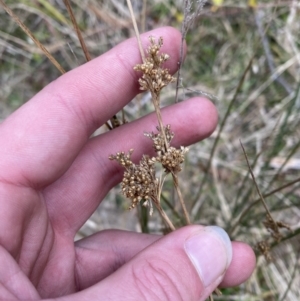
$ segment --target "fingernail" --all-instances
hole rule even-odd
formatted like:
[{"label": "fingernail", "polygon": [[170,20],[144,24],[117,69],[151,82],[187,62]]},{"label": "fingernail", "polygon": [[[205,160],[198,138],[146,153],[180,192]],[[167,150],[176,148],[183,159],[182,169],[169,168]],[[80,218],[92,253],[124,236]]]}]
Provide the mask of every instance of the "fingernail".
[{"label": "fingernail", "polygon": [[196,234],[187,239],[184,247],[187,254],[197,271],[199,275],[204,286],[206,287],[213,283],[224,274],[230,263],[232,258],[232,248],[230,240],[228,235],[222,228],[215,226],[209,226],[204,228],[203,228]]}]

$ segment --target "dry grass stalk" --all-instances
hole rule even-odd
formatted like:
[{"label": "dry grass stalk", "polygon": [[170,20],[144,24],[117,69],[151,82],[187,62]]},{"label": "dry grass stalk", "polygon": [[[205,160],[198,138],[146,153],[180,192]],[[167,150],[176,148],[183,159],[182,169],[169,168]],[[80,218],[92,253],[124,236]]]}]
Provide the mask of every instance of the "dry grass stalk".
[{"label": "dry grass stalk", "polygon": [[133,10],[132,5],[130,0],[127,0],[127,5],[129,9],[133,24],[134,28],[138,43],[139,49],[142,59],[143,62],[145,62],[145,56],[142,44],[140,38],[139,32],[136,21]]},{"label": "dry grass stalk", "polygon": [[4,9],[11,17],[20,27],[34,42],[37,46],[48,58],[55,67],[63,74],[66,72],[63,68],[57,61],[50,53],[39,41],[33,34],[27,26],[21,21],[17,15],[15,15],[13,11],[5,4],[3,0],[0,0],[0,4]]},{"label": "dry grass stalk", "polygon": [[85,43],[83,38],[79,27],[75,17],[69,0],[64,0],[64,3],[67,9],[71,19],[73,25],[79,40],[83,51],[87,61],[90,61],[91,59],[91,57]]}]

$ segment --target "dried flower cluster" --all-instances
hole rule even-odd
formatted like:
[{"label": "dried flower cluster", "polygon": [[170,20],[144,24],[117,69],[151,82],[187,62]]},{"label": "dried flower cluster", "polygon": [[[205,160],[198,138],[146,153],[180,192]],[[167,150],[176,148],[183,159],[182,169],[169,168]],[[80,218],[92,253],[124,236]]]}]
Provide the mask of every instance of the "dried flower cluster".
[{"label": "dried flower cluster", "polygon": [[131,156],[133,152],[133,148],[126,154],[123,152],[117,153],[116,155],[112,155],[108,158],[116,161],[125,168],[125,170],[121,184],[121,189],[124,196],[131,200],[131,204],[130,209],[133,209],[140,201],[145,200],[147,205],[150,198],[153,202],[157,202],[157,196],[159,192],[159,182],[157,178],[156,180],[155,173],[154,163],[148,156],[144,155],[138,165],[134,164],[131,159]]},{"label": "dried flower cluster", "polygon": [[162,67],[162,64],[169,59],[169,55],[163,53],[159,54],[159,50],[163,44],[163,40],[161,36],[156,45],[155,40],[153,37],[149,37],[150,45],[147,50],[148,55],[145,60],[142,64],[137,64],[134,68],[134,70],[143,72],[142,76],[139,80],[141,90],[149,90],[153,93],[158,93],[166,86],[171,82],[175,81],[175,78],[170,75],[169,70]]},{"label": "dried flower cluster", "polygon": [[[165,213],[160,204],[160,197],[163,184],[166,175],[170,173],[172,174],[174,185],[176,189],[188,223],[187,213],[178,184],[177,173],[182,170],[181,166],[184,161],[184,156],[188,149],[184,147],[177,149],[170,144],[174,136],[170,125],[164,126],[162,120],[160,110],[160,90],[171,82],[175,80],[170,74],[168,69],[163,68],[163,63],[169,59],[169,54],[159,53],[160,49],[163,44],[163,40],[161,37],[156,44],[154,37],[149,37],[150,45],[147,50],[147,55],[142,64],[135,65],[134,70],[144,73],[139,80],[141,90],[150,90],[159,125],[157,128],[158,133],[145,133],[145,135],[153,141],[153,147],[157,155],[151,158],[144,154],[138,165],[131,161],[132,149],[127,153],[121,151],[115,155],[111,155],[109,158],[116,161],[125,168],[121,187],[123,195],[131,200],[131,204],[129,209],[135,208],[139,202],[144,201],[143,205],[150,207],[150,214],[152,213],[153,203],[164,220],[173,231],[175,228]],[[158,179],[155,172],[156,163],[158,163],[164,168],[165,176]]]},{"label": "dried flower cluster", "polygon": [[[155,163],[157,162],[162,165],[166,173],[173,173],[175,174],[182,170],[181,164],[184,162],[184,156],[188,149],[181,146],[179,150],[174,147],[169,147],[166,151],[164,148],[164,141],[158,126],[158,133],[145,133],[146,136],[153,140],[153,146],[158,156],[150,158],[150,157],[144,154],[138,165],[134,164],[131,159],[133,148],[127,154],[124,152],[119,152],[115,155],[111,155],[108,159],[114,160],[124,167],[125,170],[121,184],[121,189],[124,196],[131,200],[131,204],[129,208],[130,209],[134,208],[140,201],[144,200],[146,205],[150,205],[149,200],[153,201],[157,207],[160,197],[160,182],[158,178],[156,178]],[[171,132],[170,124],[165,127],[166,136],[168,140],[168,143],[170,143],[175,134]]]},{"label": "dried flower cluster", "polygon": [[145,136],[149,137],[153,141],[153,145],[154,149],[157,154],[157,157],[151,159],[161,163],[165,170],[165,172],[170,172],[175,174],[181,171],[182,169],[181,165],[184,161],[184,155],[188,152],[188,148],[184,147],[180,147],[180,149],[177,149],[174,147],[169,146],[171,141],[174,137],[174,133],[170,131],[172,130],[169,124],[164,129],[166,140],[168,146],[169,147],[165,148],[165,143],[163,135],[161,132],[159,127],[157,127],[158,133],[145,133]]},{"label": "dried flower cluster", "polygon": [[[284,228],[290,231],[292,231],[292,230],[289,225],[281,221],[277,221],[273,219],[271,215],[268,212],[265,219],[263,223],[265,227],[278,244],[281,240],[283,236],[281,232],[280,233],[280,229]],[[270,253],[271,248],[270,243],[270,237],[266,239],[257,243],[256,245],[256,249],[265,257],[268,262],[272,261],[273,257]]]},{"label": "dried flower cluster", "polygon": [[[168,148],[174,136],[174,134],[175,133],[171,132],[171,128],[170,125],[168,125],[164,127],[164,136],[159,127],[157,127],[158,133],[145,133],[144,135],[149,138],[153,141],[153,147],[155,151],[158,155],[161,155],[165,153],[167,148]],[[163,139],[166,138],[166,141]]]},{"label": "dried flower cluster", "polygon": [[267,261],[267,262],[271,262],[273,258],[270,252],[271,247],[270,246],[269,242],[265,240],[258,242],[255,247],[256,250],[264,256]]},{"label": "dried flower cluster", "polygon": [[280,232],[280,228],[284,228],[290,230],[291,232],[291,229],[289,225],[281,221],[277,221],[273,220],[269,214],[267,214],[266,217],[265,221],[263,223],[266,228],[271,234],[274,239],[278,242],[282,239],[282,233]]}]

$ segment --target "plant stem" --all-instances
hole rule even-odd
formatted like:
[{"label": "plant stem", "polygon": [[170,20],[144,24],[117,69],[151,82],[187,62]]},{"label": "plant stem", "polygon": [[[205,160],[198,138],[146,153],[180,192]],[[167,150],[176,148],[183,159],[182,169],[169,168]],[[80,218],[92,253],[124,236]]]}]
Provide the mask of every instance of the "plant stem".
[{"label": "plant stem", "polygon": [[159,125],[160,131],[162,134],[164,139],[165,145],[165,151],[167,151],[169,147],[169,145],[166,138],[164,126],[162,120],[162,118],[159,103],[160,105],[160,102],[159,95],[154,93],[150,93],[152,94],[152,100],[155,110],[157,117],[157,118]]},{"label": "plant stem", "polygon": [[70,0],[63,0],[65,5],[67,9],[73,25],[80,43],[86,59],[86,61],[90,61],[91,59],[91,57],[88,50],[83,38],[77,22],[72,9],[70,2]]},{"label": "plant stem", "polygon": [[178,175],[174,173],[172,173],[173,180],[175,189],[176,189],[177,194],[181,205],[183,210],[187,225],[190,225],[191,223],[189,215],[184,201],[183,198],[178,182]]},{"label": "plant stem", "polygon": [[253,181],[262,203],[267,213],[267,214],[274,224],[277,230],[278,228],[277,224],[273,218],[269,209],[267,206],[267,205],[259,188],[254,175],[250,164],[248,158],[247,154],[243,145],[241,141],[240,142],[241,146],[247,163],[250,173],[252,177]]},{"label": "plant stem", "polygon": [[184,223],[185,223],[183,218],[176,209],[175,209],[173,204],[168,200],[166,196],[162,193],[161,196],[161,198],[163,201],[169,208],[172,212],[173,215],[179,220],[182,225],[184,225]]},{"label": "plant stem", "polygon": [[127,0],[127,4],[131,15],[131,17],[133,24],[136,36],[138,42],[139,50],[142,58],[143,64],[145,61],[145,56],[141,41],[139,32],[136,21],[133,10],[132,5],[130,0]]},{"label": "plant stem", "polygon": [[153,202],[155,205],[160,214],[164,221],[169,227],[172,231],[176,230],[175,226],[173,224],[157,200],[154,200]]}]

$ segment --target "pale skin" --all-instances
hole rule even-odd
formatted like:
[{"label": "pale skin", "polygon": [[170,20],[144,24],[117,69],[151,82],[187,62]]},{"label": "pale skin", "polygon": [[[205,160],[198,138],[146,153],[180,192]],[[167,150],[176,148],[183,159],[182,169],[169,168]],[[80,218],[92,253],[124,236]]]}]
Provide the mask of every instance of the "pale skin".
[{"label": "pale skin", "polygon": [[[138,75],[132,67],[141,61],[136,40],[131,38],[105,54],[82,66],[58,78],[5,120],[0,127],[0,300],[37,300],[60,297],[65,300],[140,300],[153,300],[151,289],[143,291],[129,276],[133,270],[153,254],[158,258],[181,258],[177,246],[186,233],[194,230],[193,226],[180,229],[162,239],[158,236],[113,230],[101,232],[74,243],[75,234],[98,206],[108,191],[122,179],[122,169],[108,159],[109,155],[134,148],[133,160],[137,159],[144,153],[151,153],[151,142],[143,136],[143,130],[153,131],[157,124],[154,113],[92,139],[90,135],[129,102],[138,92]],[[164,124],[171,124],[175,133],[174,146],[190,145],[210,135],[216,127],[217,121],[216,109],[207,99],[194,98],[162,110]],[[227,287],[241,284],[251,275],[255,265],[255,258],[250,247],[236,241],[233,245],[233,260],[223,279],[222,285]],[[180,289],[182,282],[180,273],[176,276],[176,269],[170,272],[172,281],[178,284],[177,290],[167,290],[175,301],[174,294],[192,294],[184,300],[196,300],[201,292],[201,283],[192,266],[182,258],[187,276],[188,290]],[[180,34],[172,28],[160,28],[150,34],[164,39],[163,51],[172,57],[166,66],[175,73],[179,54]],[[142,42],[147,43],[148,33],[142,36]],[[137,267],[135,274],[140,273]]]}]

